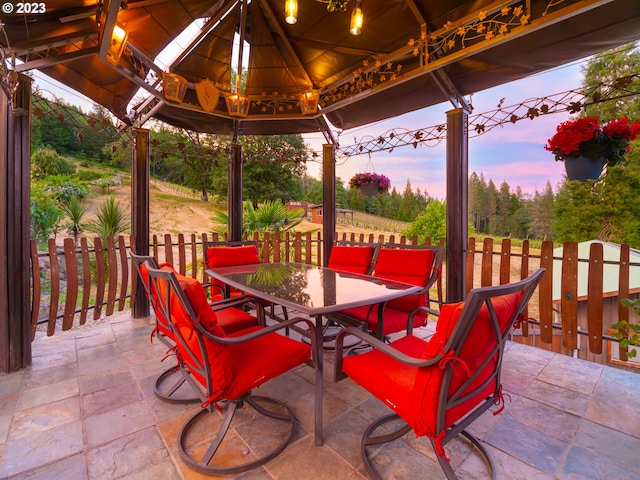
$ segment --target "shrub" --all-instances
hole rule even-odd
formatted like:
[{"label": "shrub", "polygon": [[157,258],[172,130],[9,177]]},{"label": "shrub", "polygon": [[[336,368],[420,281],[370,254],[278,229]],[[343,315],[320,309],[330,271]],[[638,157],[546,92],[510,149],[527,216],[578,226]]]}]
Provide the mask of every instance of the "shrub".
[{"label": "shrub", "polygon": [[55,150],[46,147],[37,149],[31,154],[31,176],[35,179],[42,179],[49,176],[56,175],[74,175],[76,170],[75,165],[71,162],[58,155]]},{"label": "shrub", "polygon": [[91,182],[91,185],[97,186],[101,188],[104,192],[108,193],[110,188],[111,187],[119,185],[119,181],[113,177],[104,177],[96,179]]},{"label": "shrub", "polygon": [[87,211],[79,198],[73,195],[70,199],[62,204],[62,211],[70,222],[66,227],[67,233],[73,236],[75,243],[85,228],[85,226],[82,221]]},{"label": "shrub", "polygon": [[45,241],[54,233],[59,222],[63,214],[56,201],[52,196],[47,193],[38,185],[33,185],[31,189],[30,206],[30,237],[38,241]]},{"label": "shrub", "polygon": [[49,193],[60,202],[67,202],[72,197],[76,197],[80,199],[87,197],[89,193],[88,187],[76,179],[65,175],[57,175],[53,176],[47,177],[45,184],[44,190]]},{"label": "shrub", "polygon": [[79,180],[89,182],[96,180],[103,177],[104,175],[103,173],[92,170],[79,170],[76,175]]},{"label": "shrub", "polygon": [[408,237],[412,237],[416,234],[419,238],[430,237],[437,240],[441,238],[446,238],[446,205],[444,201],[434,199],[429,202],[424,212],[415,219],[403,233]]}]

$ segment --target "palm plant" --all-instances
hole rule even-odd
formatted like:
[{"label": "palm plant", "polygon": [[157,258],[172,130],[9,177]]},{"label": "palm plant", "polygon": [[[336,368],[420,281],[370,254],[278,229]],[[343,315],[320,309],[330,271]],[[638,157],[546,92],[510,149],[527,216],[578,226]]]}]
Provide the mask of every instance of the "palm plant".
[{"label": "palm plant", "polygon": [[113,196],[110,196],[99,206],[96,213],[97,218],[88,225],[88,229],[96,233],[103,241],[110,236],[115,236],[127,230],[129,223],[129,219],[121,208],[119,202],[117,202]]},{"label": "palm plant", "polygon": [[82,203],[80,199],[76,196],[72,196],[67,201],[62,203],[61,208],[64,214],[70,222],[66,227],[67,233],[73,236],[74,244],[77,244],[77,240],[84,230],[86,226],[82,221],[87,211],[86,207]]},{"label": "palm plant", "polygon": [[[302,222],[303,209],[287,210],[280,201],[267,201],[255,208],[250,202],[245,202],[243,210],[243,233],[264,232],[274,233],[279,232],[285,232],[293,229]],[[228,217],[227,212],[217,211],[213,219],[219,226],[216,231],[222,232],[226,231],[228,227]]]}]

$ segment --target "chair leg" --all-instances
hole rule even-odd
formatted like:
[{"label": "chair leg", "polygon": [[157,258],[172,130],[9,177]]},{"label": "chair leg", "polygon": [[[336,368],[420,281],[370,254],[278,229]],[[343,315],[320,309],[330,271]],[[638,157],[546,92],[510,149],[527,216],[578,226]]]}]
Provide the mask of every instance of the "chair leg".
[{"label": "chair leg", "polygon": [[[479,440],[474,436],[465,430],[461,430],[460,434],[465,436],[478,450],[488,463],[490,474],[489,478],[492,480],[496,480],[496,469],[491,456]],[[438,457],[438,460],[448,480],[455,480],[457,478],[449,462],[447,462],[444,458]],[[435,451],[434,441],[431,440],[433,446]]]},{"label": "chair leg", "polygon": [[411,430],[411,427],[407,424],[392,432],[387,434],[374,436],[373,433],[377,428],[387,423],[401,419],[398,415],[394,413],[380,418],[371,424],[366,430],[363,435],[361,445],[361,453],[365,468],[371,479],[382,480],[382,478],[375,469],[367,451],[367,447],[389,442],[397,439],[403,436]]},{"label": "chair leg", "polygon": [[[199,429],[198,424],[208,414],[216,414],[215,407],[211,406],[200,410],[185,423],[178,434],[178,445],[180,457],[193,470],[208,475],[223,475],[241,473],[258,467],[268,462],[280,454],[292,439],[295,422],[295,418],[287,405],[281,402],[267,397],[255,396],[249,394],[239,399],[228,402],[223,417],[222,423],[219,428],[211,443],[199,460],[188,451],[197,450],[197,445],[187,445],[188,436],[192,432]],[[225,464],[215,463],[216,455],[228,432],[235,414],[246,402],[257,412],[269,418],[289,424],[289,429],[285,436],[284,440],[271,447],[268,452],[251,461],[229,465],[230,460],[228,452],[221,456]],[[274,410],[267,408],[261,404],[266,402],[274,406]],[[237,456],[248,458],[243,452]],[[282,410],[282,414],[275,409]]]},{"label": "chair leg", "polygon": [[[408,424],[405,424],[393,432],[375,436],[373,434],[376,429],[382,425],[401,419],[398,415],[394,413],[386,416],[382,417],[374,422],[368,427],[363,435],[361,445],[361,452],[365,468],[370,477],[377,480],[382,480],[381,476],[375,469],[368,452],[367,447],[373,446],[389,442],[400,438],[412,430]],[[496,469],[492,459],[488,452],[481,442],[466,430],[461,430],[460,434],[464,435],[478,450],[482,456],[486,459],[489,467],[491,480],[496,480]],[[448,480],[455,480],[458,478],[447,460],[438,456],[439,463]],[[431,439],[432,448],[436,451],[435,441]]]},{"label": "chair leg", "polygon": [[[178,367],[170,367],[159,375],[160,376],[156,379],[154,392],[158,398],[169,403],[180,404],[194,403],[202,401],[198,395],[194,392],[192,387],[188,382],[182,369]],[[172,380],[172,385],[167,387]]]}]

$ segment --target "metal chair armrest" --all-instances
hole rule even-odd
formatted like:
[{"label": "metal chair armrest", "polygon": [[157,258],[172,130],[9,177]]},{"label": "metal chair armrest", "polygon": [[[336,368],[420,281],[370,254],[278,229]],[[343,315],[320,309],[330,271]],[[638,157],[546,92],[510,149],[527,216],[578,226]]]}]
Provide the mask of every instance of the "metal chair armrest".
[{"label": "metal chair armrest", "polygon": [[339,332],[336,338],[335,351],[335,362],[334,381],[336,382],[347,377],[342,371],[342,362],[344,346],[344,337],[348,334],[355,336],[364,343],[398,361],[406,365],[417,367],[428,367],[436,364],[444,357],[440,354],[430,359],[419,358],[410,356],[403,353],[381,340],[355,327],[347,327]]},{"label": "metal chair armrest", "polygon": [[224,299],[214,302],[209,303],[210,307],[215,311],[230,308],[242,308],[247,305],[251,305],[256,310],[257,314],[258,324],[262,326],[266,326],[266,316],[264,306],[256,297],[249,295],[243,295],[238,297]]}]

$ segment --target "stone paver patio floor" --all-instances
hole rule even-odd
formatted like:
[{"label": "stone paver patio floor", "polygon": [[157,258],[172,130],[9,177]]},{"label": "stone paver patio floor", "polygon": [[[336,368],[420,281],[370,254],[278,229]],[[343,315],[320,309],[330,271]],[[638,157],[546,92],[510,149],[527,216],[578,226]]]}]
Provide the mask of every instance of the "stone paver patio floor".
[{"label": "stone paver patio floor", "polygon": [[[210,478],[187,469],[177,454],[176,432],[199,405],[173,405],[157,399],[153,391],[155,379],[172,359],[161,363],[166,347],[158,341],[150,342],[150,319],[132,319],[127,312],[73,331],[58,332],[52,337],[39,336],[33,343],[33,365],[19,372],[0,375],[0,478],[33,479],[187,479]],[[503,369],[503,390],[511,396],[500,416],[487,412],[473,425],[472,432],[486,444],[497,467],[497,479],[640,479],[640,409],[636,408],[640,394],[640,375],[555,354],[510,342],[507,348]],[[294,439],[280,456],[254,471],[223,478],[333,480],[366,478],[360,455],[360,438],[366,426],[388,409],[349,379],[333,383],[333,352],[325,352],[324,417],[324,446],[315,446],[313,432],[313,369],[305,365],[263,385],[258,392],[288,403],[298,421]],[[388,479],[444,478],[428,440],[409,435],[380,450],[375,459]],[[485,465],[461,440],[446,447],[458,476],[464,479],[485,479],[488,473]],[[269,435],[254,428],[247,431],[236,429],[239,436]],[[419,329],[417,334],[428,335],[429,329]]]}]

